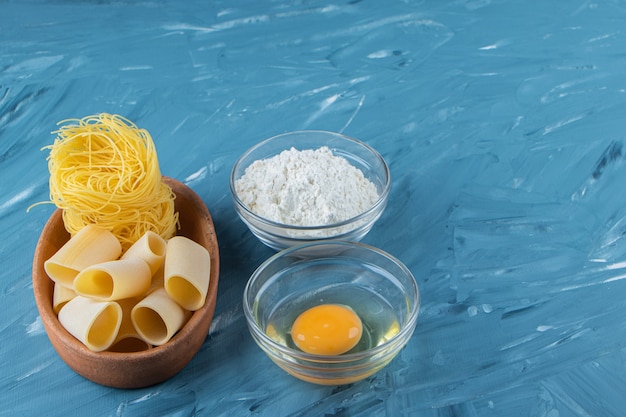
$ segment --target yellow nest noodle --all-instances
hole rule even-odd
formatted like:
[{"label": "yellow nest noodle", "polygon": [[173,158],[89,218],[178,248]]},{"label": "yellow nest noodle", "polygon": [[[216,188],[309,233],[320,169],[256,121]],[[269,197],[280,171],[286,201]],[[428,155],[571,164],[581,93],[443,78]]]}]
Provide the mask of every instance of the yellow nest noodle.
[{"label": "yellow nest noodle", "polygon": [[71,119],[60,122],[63,126],[53,133],[57,134],[48,158],[50,195],[51,201],[63,211],[64,225],[72,236],[88,224],[96,224],[106,228],[117,236],[125,250],[148,231],[152,231],[167,239],[175,234],[178,223],[178,215],[174,208],[174,195],[170,187],[162,181],[155,146],[149,133],[122,116],[103,113],[79,119]]}]

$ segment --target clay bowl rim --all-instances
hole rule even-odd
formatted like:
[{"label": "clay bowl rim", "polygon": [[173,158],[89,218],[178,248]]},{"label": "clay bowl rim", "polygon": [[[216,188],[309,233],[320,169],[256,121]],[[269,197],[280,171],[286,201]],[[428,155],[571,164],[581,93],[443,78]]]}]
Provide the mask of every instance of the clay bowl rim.
[{"label": "clay bowl rim", "polygon": [[[182,329],[164,345],[137,352],[93,352],[70,334],[59,322],[52,306],[52,295],[53,283],[43,269],[43,262],[50,256],[44,256],[51,250],[50,235],[62,220],[62,211],[56,208],[47,221],[38,240],[33,258],[32,279],[34,296],[38,311],[49,339],[56,351],[64,362],[78,374],[96,383],[117,388],[140,388],[163,382],[178,373],[198,352],[207,336],[213,317],[216,302],[219,277],[219,248],[211,216],[203,200],[190,188],[181,182],[164,176],[163,180],[170,186],[176,195],[175,208],[181,215],[181,235],[193,234],[185,230],[184,224],[193,225],[199,223],[203,224],[202,230],[191,231],[202,238],[200,243],[209,250],[211,261],[211,276],[205,304],[202,308],[194,312]],[[161,359],[172,352],[176,352],[171,358],[183,359],[179,366],[166,365],[171,369],[162,373],[138,370],[138,376],[133,376],[133,366],[147,366],[151,363],[165,366]],[[86,368],[104,366],[103,362],[108,362],[116,372],[128,372],[128,382],[121,378],[109,378],[105,375],[100,376],[96,370]],[[183,201],[191,204],[184,210],[195,212],[198,218],[193,220],[182,219],[182,209],[180,205]],[[82,366],[77,365],[73,359],[68,360],[64,355],[77,355],[85,362]],[[68,234],[59,240],[68,241]],[[145,373],[151,375],[146,378]]]}]

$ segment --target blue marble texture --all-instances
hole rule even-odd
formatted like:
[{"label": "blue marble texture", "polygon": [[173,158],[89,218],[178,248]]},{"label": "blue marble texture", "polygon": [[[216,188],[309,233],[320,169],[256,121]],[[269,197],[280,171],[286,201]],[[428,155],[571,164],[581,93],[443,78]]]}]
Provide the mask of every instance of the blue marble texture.
[{"label": "blue marble texture", "polygon": [[[0,0],[0,244],[0,416],[185,416],[498,416],[626,416],[626,77],[626,2],[621,0],[346,0],[340,1]],[[48,197],[46,153],[39,149],[51,143],[57,121],[101,112],[122,114],[150,131],[158,147],[162,172],[191,186],[203,199],[213,215],[221,251],[220,289],[214,322],[202,349],[182,372],[158,386],[136,390],[119,390],[96,385],[75,374],[60,360],[47,339],[33,299],[30,272],[35,244],[52,206],[26,208]],[[274,134],[303,129],[340,131],[369,143],[387,158],[394,179],[388,209],[364,241],[397,256],[413,271],[421,287],[423,302],[416,332],[402,353],[384,370],[362,382],[340,387],[321,387],[294,380],[270,362],[247,334],[241,304],[242,290],[251,272],[273,252],[253,237],[235,215],[228,191],[228,176],[235,159],[251,145]]]}]

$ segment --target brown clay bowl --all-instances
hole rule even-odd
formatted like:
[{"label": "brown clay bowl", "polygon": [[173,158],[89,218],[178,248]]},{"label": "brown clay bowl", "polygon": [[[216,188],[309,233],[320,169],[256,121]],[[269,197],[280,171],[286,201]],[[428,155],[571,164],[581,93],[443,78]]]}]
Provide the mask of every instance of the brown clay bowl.
[{"label": "brown clay bowl", "polygon": [[57,209],[46,223],[36,247],[32,270],[32,276],[34,296],[43,324],[51,343],[64,362],[77,373],[90,380],[102,385],[118,388],[138,388],[150,386],[165,381],[183,369],[201,347],[207,335],[213,316],[216,303],[219,269],[218,244],[212,219],[206,205],[194,191],[180,182],[170,178],[164,178],[176,195],[175,208],[179,213],[180,227],[179,234],[187,237],[204,246],[209,251],[211,260],[211,277],[205,305],[199,310],[195,311],[183,328],[166,344],[144,351],[127,353],[113,352],[92,352],[63,328],[52,308],[53,283],[44,271],[44,262],[54,254],[69,238],[62,221],[61,210]]}]

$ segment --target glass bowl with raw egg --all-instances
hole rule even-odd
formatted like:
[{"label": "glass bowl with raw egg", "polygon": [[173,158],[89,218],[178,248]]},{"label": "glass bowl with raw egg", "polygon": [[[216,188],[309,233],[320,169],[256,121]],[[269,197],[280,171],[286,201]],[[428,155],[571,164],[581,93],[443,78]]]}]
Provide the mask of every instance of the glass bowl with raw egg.
[{"label": "glass bowl with raw egg", "polygon": [[[352,383],[368,377],[385,367],[409,341],[415,328],[420,306],[420,295],[417,283],[411,272],[401,261],[379,249],[356,242],[335,241],[331,242],[315,242],[283,250],[271,257],[258,267],[249,280],[244,290],[243,307],[249,330],[254,340],[273,362],[289,374],[304,381],[322,385],[340,385]],[[312,250],[330,255],[312,257],[307,255]]]},{"label": "glass bowl with raw egg", "polygon": [[234,164],[230,177],[230,189],[236,211],[241,219],[261,242],[278,251],[286,248],[316,241],[331,240],[359,241],[369,232],[386,207],[391,186],[391,179],[388,166],[384,159],[375,149],[363,142],[335,132],[307,130],[284,133],[265,140],[248,149]]}]

